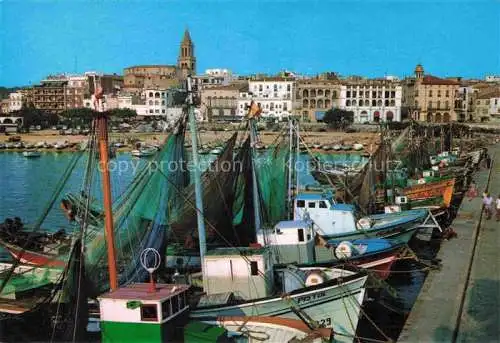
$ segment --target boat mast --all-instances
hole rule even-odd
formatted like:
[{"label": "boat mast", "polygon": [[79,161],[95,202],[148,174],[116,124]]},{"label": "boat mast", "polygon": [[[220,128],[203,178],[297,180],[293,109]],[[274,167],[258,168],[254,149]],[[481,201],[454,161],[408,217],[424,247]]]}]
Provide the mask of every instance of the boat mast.
[{"label": "boat mast", "polygon": [[204,220],[204,210],[202,196],[201,179],[201,175],[199,167],[196,121],[193,106],[193,97],[191,76],[188,74],[187,81],[187,86],[188,96],[187,100],[188,104],[188,109],[189,123],[191,136],[192,152],[192,156],[194,167],[194,177],[196,205],[198,234],[199,241],[200,258],[202,265],[206,251],[206,238]]},{"label": "boat mast", "polygon": [[258,232],[261,228],[261,223],[260,206],[258,185],[257,182],[255,158],[256,158],[256,151],[255,146],[257,142],[257,128],[256,121],[253,117],[250,121],[250,125],[251,129],[250,131],[251,149],[251,162],[253,194],[254,219],[255,223],[255,232]]},{"label": "boat mast", "polygon": [[292,212],[291,209],[293,208],[292,203],[292,180],[293,175],[292,174],[293,144],[293,124],[291,120],[289,122],[289,150],[288,171],[288,209],[289,207],[288,216],[290,220]]},{"label": "boat mast", "polygon": [[294,169],[294,175],[296,180],[295,194],[299,194],[299,175],[297,169],[297,165],[299,160],[300,148],[300,142],[299,127],[299,123],[298,121],[294,121],[295,126],[296,142],[296,153]]},{"label": "boat mast", "polygon": [[94,75],[94,107],[97,113],[96,119],[97,123],[100,160],[100,166],[102,178],[103,200],[105,219],[105,235],[107,247],[108,267],[110,282],[110,290],[113,291],[118,288],[118,284],[114,238],[113,220],[112,205],[111,188],[109,168],[108,145],[108,119],[107,114],[103,112],[102,101],[102,87],[96,87],[96,81]]}]

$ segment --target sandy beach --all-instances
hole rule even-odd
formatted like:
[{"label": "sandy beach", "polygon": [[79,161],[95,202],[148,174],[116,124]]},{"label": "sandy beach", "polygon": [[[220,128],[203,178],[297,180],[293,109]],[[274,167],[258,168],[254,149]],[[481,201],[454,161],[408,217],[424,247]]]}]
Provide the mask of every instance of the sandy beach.
[{"label": "sandy beach", "polygon": [[[349,133],[332,131],[330,132],[315,132],[301,131],[301,139],[309,146],[316,144],[323,145],[346,144],[362,143],[365,147],[365,151],[370,152],[378,145],[379,137],[379,133],[359,132]],[[21,136],[21,141],[25,144],[35,144],[39,142],[45,142],[51,144],[59,142],[65,142],[68,144],[84,142],[88,137],[83,135],[60,135],[58,131],[54,130],[43,130],[41,131],[36,131],[26,134],[17,134],[14,136]],[[150,144],[159,143],[165,140],[169,133],[110,133],[110,142],[123,142],[128,143],[136,141],[141,141]],[[203,131],[199,133],[200,144],[210,146],[217,146],[228,140],[235,131]],[[269,131],[260,131],[260,137],[262,144],[270,145],[276,142],[281,133]],[[6,143],[14,134],[0,136],[0,143]],[[240,130],[238,140],[242,140],[245,136],[245,132]],[[190,134],[186,131],[186,144],[190,143]],[[120,149],[125,151],[134,148],[129,143],[129,146]]]}]

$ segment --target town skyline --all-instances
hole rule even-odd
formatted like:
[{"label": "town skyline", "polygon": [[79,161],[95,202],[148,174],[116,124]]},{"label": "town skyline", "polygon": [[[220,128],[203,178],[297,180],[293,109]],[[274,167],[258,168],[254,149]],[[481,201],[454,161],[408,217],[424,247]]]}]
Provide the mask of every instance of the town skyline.
[{"label": "town skyline", "polygon": [[[188,27],[194,42],[198,74],[209,68],[226,68],[239,75],[260,73],[275,74],[285,69],[304,75],[312,75],[328,71],[336,72],[343,76],[356,75],[371,77],[394,75],[402,78],[411,75],[416,64],[423,64],[429,73],[443,77],[481,78],[500,72],[500,61],[498,54],[500,43],[498,1],[419,3],[407,3],[360,1],[353,3],[333,2],[326,4],[295,1],[283,12],[283,2],[268,2],[265,7],[259,3],[246,9],[234,2],[227,1],[210,5],[200,2],[190,6],[174,1],[160,2],[103,3],[19,2],[5,1],[1,3],[4,28],[2,32],[1,87],[30,86],[50,74],[67,73],[77,74],[87,71],[121,74],[126,67],[145,64],[177,64],[179,35]],[[231,15],[238,8],[247,20]],[[416,25],[406,24],[423,16],[427,18]],[[135,22],[133,18],[149,18],[147,23]],[[444,8],[449,16],[430,15],[440,13]],[[299,18],[315,17],[312,22]],[[338,20],[327,21],[332,16]]]}]

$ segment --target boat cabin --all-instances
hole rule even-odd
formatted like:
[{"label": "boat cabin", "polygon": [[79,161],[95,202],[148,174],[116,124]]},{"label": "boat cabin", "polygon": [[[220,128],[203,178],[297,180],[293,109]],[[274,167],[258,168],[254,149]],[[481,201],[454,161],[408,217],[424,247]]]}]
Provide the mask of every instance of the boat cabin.
[{"label": "boat cabin", "polygon": [[312,220],[314,226],[314,230],[321,235],[325,236],[340,234],[355,231],[356,227],[355,209],[352,205],[336,203],[333,199],[325,197],[321,194],[298,194],[294,202],[294,220]]},{"label": "boat cabin", "polygon": [[164,342],[178,340],[182,332],[178,332],[177,328],[182,327],[187,318],[188,312],[187,292],[190,286],[177,284],[154,284],[154,290],[151,289],[152,285],[147,283],[135,283],[104,294],[99,297],[100,315],[100,326],[102,338],[102,342]]},{"label": "boat cabin", "polygon": [[314,248],[315,242],[312,221],[296,220],[294,221],[281,221],[271,230],[262,230],[257,233],[257,242],[263,246],[272,247],[273,254],[273,260],[276,264],[295,263],[310,263],[314,262]]},{"label": "boat cabin", "polygon": [[234,248],[220,248],[207,251],[203,263],[203,287],[207,296],[231,292],[243,299],[252,299],[270,296],[273,288],[273,266],[269,249],[260,247],[236,247]]}]

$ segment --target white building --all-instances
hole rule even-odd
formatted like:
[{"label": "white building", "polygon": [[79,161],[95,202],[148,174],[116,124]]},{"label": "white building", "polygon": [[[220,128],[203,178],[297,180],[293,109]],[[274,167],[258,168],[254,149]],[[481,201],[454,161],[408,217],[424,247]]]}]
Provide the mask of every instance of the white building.
[{"label": "white building", "polygon": [[485,81],[488,82],[500,82],[500,75],[489,75],[485,77]]},{"label": "white building", "polygon": [[275,79],[255,80],[249,81],[249,92],[241,92],[238,101],[238,109],[237,114],[242,116],[246,115],[248,106],[249,106],[252,100],[256,102],[262,110],[262,117],[281,120],[289,117],[292,113],[293,107],[294,81],[281,78],[273,78]]},{"label": "white building", "polygon": [[146,115],[153,116],[166,116],[167,110],[169,103],[168,104],[169,96],[169,92],[165,89],[146,89],[143,93],[143,98],[145,98],[145,104],[148,110]]},{"label": "white building", "polygon": [[218,86],[226,86],[230,84],[233,80],[233,76],[231,71],[227,69],[207,69],[204,74],[193,76],[193,84],[198,91],[200,91],[205,88],[209,87]]},{"label": "white building", "polygon": [[351,82],[341,85],[339,104],[340,108],[354,112],[354,122],[359,123],[385,121],[389,120],[396,121],[401,121],[401,111],[402,89],[401,84],[385,80],[359,80],[361,81]]},{"label": "white building", "polygon": [[20,92],[14,92],[9,94],[8,112],[10,113],[14,111],[21,110],[23,102],[23,94]]}]

